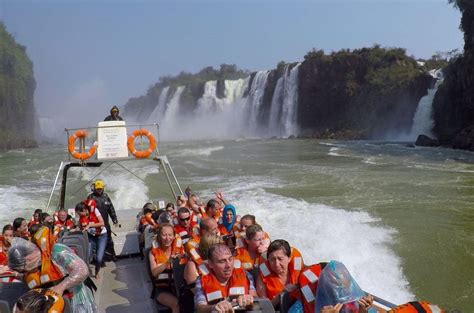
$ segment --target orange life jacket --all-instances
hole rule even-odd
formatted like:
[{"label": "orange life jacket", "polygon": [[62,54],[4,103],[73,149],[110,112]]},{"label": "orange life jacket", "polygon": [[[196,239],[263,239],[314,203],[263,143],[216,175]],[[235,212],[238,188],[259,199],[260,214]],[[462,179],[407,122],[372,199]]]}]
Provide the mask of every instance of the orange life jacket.
[{"label": "orange life jacket", "polygon": [[43,295],[49,297],[53,297],[54,301],[53,305],[49,308],[47,312],[50,313],[62,313],[64,312],[65,304],[64,298],[60,295],[53,291],[46,289],[36,289],[39,293]]},{"label": "orange life jacket", "polygon": [[174,227],[176,234],[178,234],[181,238],[184,244],[185,243],[191,239],[193,235],[199,236],[199,228],[196,223],[192,222],[191,223],[188,229],[185,228],[179,224],[175,225]]},{"label": "orange life jacket", "polygon": [[244,295],[249,295],[250,283],[247,277],[244,269],[240,268],[234,268],[233,271],[232,276],[229,280],[225,286],[221,285],[221,284],[212,272],[209,274],[201,277],[202,284],[202,288],[207,300],[208,304],[216,303],[220,300],[227,297],[233,296]]},{"label": "orange life jacket", "polygon": [[[266,288],[267,297],[271,300],[280,293],[284,289],[285,285],[281,283],[277,275],[271,271],[270,265],[266,257],[262,255],[259,259],[259,273],[260,277]],[[297,249],[292,247],[291,250],[290,261],[288,265],[288,283],[296,285],[298,284],[298,278],[304,266],[303,259],[301,253]],[[296,291],[290,292],[290,296],[297,299],[299,298],[298,290],[294,290]]]},{"label": "orange life jacket", "polygon": [[390,313],[444,313],[445,311],[441,309],[436,305],[431,304],[425,301],[413,301],[415,302],[410,302],[396,307],[387,312]]},{"label": "orange life jacket", "polygon": [[301,300],[303,304],[304,313],[313,313],[315,306],[315,295],[318,284],[318,281],[322,268],[321,264],[312,264],[314,265],[307,266],[301,273],[299,277],[299,287],[301,295],[302,295]]},{"label": "orange life jacket", "polygon": [[235,251],[236,254],[234,258],[240,260],[242,267],[246,270],[252,270],[257,263],[258,265],[258,260],[260,256],[257,254],[256,258],[252,259],[247,249],[242,247],[237,247]]},{"label": "orange life jacket", "polygon": [[140,220],[140,225],[144,226],[149,225],[155,226],[156,224],[152,217],[152,213],[149,212],[142,216]]},{"label": "orange life jacket", "polygon": [[56,242],[56,237],[51,234],[49,228],[45,227],[41,227],[34,235],[31,240],[41,251],[41,265],[40,269],[36,270],[35,272],[31,272],[25,275],[25,280],[30,289],[41,287],[43,285],[50,282],[54,282],[62,279],[63,276],[60,270],[56,268],[56,267],[52,261],[52,251],[53,247]]},{"label": "orange life jacket", "polygon": [[188,240],[185,244],[185,251],[189,258],[193,261],[198,265],[201,265],[203,261],[199,252],[199,248],[200,238],[199,236],[193,236],[192,238]]},{"label": "orange life jacket", "polygon": [[[173,280],[173,272],[170,264],[166,269],[155,278],[155,286],[160,287],[168,287]],[[155,240],[152,244],[151,254],[153,255],[156,263],[158,265],[162,264],[168,261],[169,258],[165,251],[160,247],[159,243]],[[172,244],[172,248],[171,255],[177,255],[184,256],[184,250],[181,239],[177,235]],[[180,264],[185,264],[186,260],[183,256],[180,259]]]},{"label": "orange life jacket", "polygon": [[54,235],[56,236],[60,233],[65,230],[71,230],[74,226],[74,224],[72,220],[70,219],[65,219],[67,220],[63,222],[58,219],[58,220],[54,222]]}]

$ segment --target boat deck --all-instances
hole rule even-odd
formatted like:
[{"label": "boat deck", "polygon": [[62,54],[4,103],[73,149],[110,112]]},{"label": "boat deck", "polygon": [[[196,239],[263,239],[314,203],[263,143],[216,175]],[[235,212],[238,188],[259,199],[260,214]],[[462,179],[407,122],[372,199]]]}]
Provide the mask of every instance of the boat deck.
[{"label": "boat deck", "polygon": [[[151,312],[155,311],[153,301],[150,297],[151,293],[151,285],[145,263],[140,257],[126,257],[115,262],[107,262],[105,267],[101,269],[98,280],[94,279],[99,290],[95,294],[100,313]],[[112,231],[116,232],[117,236],[113,236],[116,252],[119,255],[134,253],[139,251],[137,234],[134,230],[135,223],[138,210],[127,210],[123,211],[117,211],[118,219],[122,226],[121,228],[112,227]]]}]

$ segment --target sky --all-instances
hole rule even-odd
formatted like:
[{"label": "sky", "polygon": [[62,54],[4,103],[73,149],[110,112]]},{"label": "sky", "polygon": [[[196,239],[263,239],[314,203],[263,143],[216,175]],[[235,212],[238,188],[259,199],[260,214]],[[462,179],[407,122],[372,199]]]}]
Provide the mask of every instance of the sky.
[{"label": "sky", "polygon": [[304,55],[313,48],[324,49],[327,53],[344,48],[354,49],[379,44],[385,47],[401,47],[407,49],[407,53],[418,58],[428,58],[436,52],[463,48],[463,36],[459,29],[460,13],[444,0],[355,0],[273,1],[267,0],[229,1],[178,1],[98,0],[94,1],[0,0],[0,18],[19,43],[27,47],[27,53],[33,62],[36,81],[35,104],[38,115],[46,117],[69,119],[85,119],[95,115],[105,116],[112,105],[123,106],[129,98],[140,96],[163,75],[174,75],[182,71],[195,72],[209,65],[217,67],[222,63],[235,64],[240,68],[253,71],[274,68],[279,61],[295,62],[303,59]]}]

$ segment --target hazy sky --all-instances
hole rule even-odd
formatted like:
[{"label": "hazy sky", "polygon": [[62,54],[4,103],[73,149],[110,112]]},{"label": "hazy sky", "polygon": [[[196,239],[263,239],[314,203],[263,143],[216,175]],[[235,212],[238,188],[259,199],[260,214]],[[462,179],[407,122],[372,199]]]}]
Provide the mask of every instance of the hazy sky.
[{"label": "hazy sky", "polygon": [[141,95],[162,75],[176,74],[183,70],[194,72],[208,65],[217,66],[222,63],[236,63],[240,68],[255,70],[274,68],[279,61],[299,61],[312,48],[321,48],[328,52],[345,48],[358,48],[378,43],[385,46],[406,48],[409,54],[426,59],[436,52],[463,47],[462,33],[459,29],[460,13],[444,0],[385,0],[265,1],[76,1],[69,0],[53,1],[0,0],[0,18],[19,43],[27,47],[27,52],[34,63],[37,86],[35,101],[39,115],[51,116],[68,114],[83,118],[96,112],[101,119],[113,104],[123,106],[128,98]]}]

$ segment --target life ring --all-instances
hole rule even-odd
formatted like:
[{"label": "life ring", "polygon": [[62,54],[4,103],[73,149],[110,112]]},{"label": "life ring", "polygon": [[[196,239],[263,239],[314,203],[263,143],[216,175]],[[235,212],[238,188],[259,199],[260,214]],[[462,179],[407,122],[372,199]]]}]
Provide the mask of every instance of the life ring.
[{"label": "life ring", "polygon": [[[128,148],[131,154],[132,154],[137,158],[146,158],[150,156],[155,149],[156,147],[156,142],[154,137],[152,133],[147,130],[142,128],[134,131],[133,132],[128,138],[127,143]],[[145,136],[147,137],[149,141],[149,145],[148,149],[144,150],[136,150],[135,147],[135,138],[141,136]]]},{"label": "life ring", "polygon": [[87,159],[88,159],[95,154],[97,148],[95,144],[90,148],[88,152],[82,152],[82,153],[75,150],[75,143],[76,139],[81,138],[83,138],[87,137],[87,132],[84,130],[77,130],[73,135],[69,136],[68,143],[68,150],[69,152],[74,158],[79,159],[83,161]]}]

